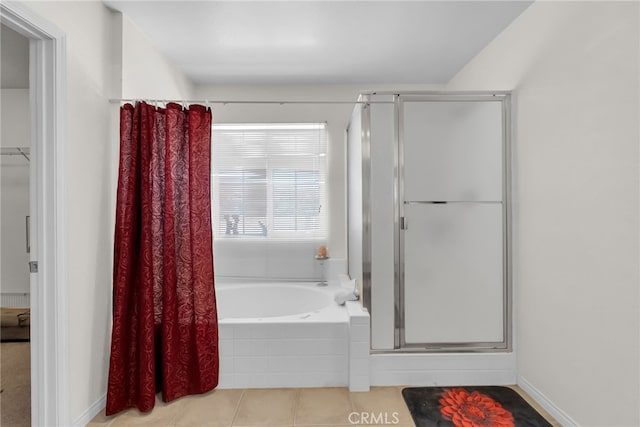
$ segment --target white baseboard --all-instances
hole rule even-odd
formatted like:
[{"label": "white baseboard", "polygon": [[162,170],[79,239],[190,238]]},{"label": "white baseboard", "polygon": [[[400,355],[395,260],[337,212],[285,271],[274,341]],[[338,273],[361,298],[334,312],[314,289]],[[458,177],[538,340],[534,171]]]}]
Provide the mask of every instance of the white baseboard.
[{"label": "white baseboard", "polygon": [[564,427],[578,427],[579,424],[558,407],[523,377],[518,375],[517,380],[517,385],[523,390],[543,408],[557,421]]},{"label": "white baseboard", "polygon": [[101,411],[105,408],[106,404],[106,392],[95,402],[82,414],[72,423],[73,427],[86,427],[89,422]]},{"label": "white baseboard", "polygon": [[30,293],[26,292],[4,292],[0,294],[0,307],[13,307],[30,308]]}]

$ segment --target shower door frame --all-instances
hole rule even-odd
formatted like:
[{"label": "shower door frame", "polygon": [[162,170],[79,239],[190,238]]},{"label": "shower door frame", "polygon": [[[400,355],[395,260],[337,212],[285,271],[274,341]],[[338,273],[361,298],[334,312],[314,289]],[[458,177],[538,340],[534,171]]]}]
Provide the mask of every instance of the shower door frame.
[{"label": "shower door frame", "polygon": [[[397,216],[395,251],[396,259],[394,264],[399,269],[395,283],[395,323],[394,350],[399,351],[444,352],[510,352],[512,348],[512,270],[511,195],[511,93],[502,91],[492,91],[488,92],[438,92],[402,93],[396,96],[395,120],[397,152],[395,170],[396,170],[397,194],[395,209]],[[503,279],[503,339],[499,342],[407,343],[405,337],[405,259],[404,247],[405,241],[403,225],[405,216],[404,199],[404,122],[403,118],[404,104],[407,100],[411,102],[450,102],[454,101],[467,102],[501,102],[502,122],[502,175]]]},{"label": "shower door frame", "polygon": [[[373,280],[371,272],[372,256],[372,230],[371,215],[373,204],[371,141],[372,126],[370,104],[378,103],[377,96],[392,96],[394,101],[393,140],[389,141],[393,146],[393,178],[394,182],[393,207],[393,242],[389,242],[393,247],[393,337],[389,337],[389,345],[371,349],[371,354],[398,353],[434,353],[441,352],[486,353],[504,353],[513,351],[513,327],[512,306],[513,302],[512,281],[512,191],[511,150],[512,132],[511,91],[483,91],[463,92],[441,91],[413,91],[409,92],[381,91],[382,92],[361,93],[359,100],[366,103],[361,112],[362,136],[361,140],[362,156],[362,212],[363,222],[362,247],[362,272],[363,304],[370,312],[373,325],[376,314],[372,302]],[[493,101],[500,100],[502,108],[502,172],[503,242],[503,339],[499,342],[445,343],[407,343],[405,339],[404,286],[404,236],[402,220],[404,216],[404,155],[402,104],[405,99],[431,101]],[[372,346],[374,332],[372,328]]]}]

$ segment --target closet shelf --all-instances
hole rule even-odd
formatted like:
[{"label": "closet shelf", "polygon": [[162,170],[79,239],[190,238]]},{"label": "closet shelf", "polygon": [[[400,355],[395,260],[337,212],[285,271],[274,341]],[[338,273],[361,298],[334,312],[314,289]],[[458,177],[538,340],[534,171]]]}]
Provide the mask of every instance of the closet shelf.
[{"label": "closet shelf", "polygon": [[20,156],[24,157],[28,161],[30,161],[30,147],[0,147],[0,155],[5,156]]}]

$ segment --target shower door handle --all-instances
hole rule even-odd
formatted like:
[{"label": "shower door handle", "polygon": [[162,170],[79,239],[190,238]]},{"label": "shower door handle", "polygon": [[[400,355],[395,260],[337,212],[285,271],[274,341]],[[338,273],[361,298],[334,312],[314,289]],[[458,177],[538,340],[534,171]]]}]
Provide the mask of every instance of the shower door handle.
[{"label": "shower door handle", "polygon": [[30,216],[26,216],[25,219],[25,228],[26,246],[26,253],[30,253]]}]

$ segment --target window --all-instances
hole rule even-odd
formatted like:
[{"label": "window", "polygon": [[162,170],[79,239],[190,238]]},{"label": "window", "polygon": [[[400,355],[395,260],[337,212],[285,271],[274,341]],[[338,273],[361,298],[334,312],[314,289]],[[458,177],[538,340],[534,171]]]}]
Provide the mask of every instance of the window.
[{"label": "window", "polygon": [[212,200],[216,238],[227,238],[316,239],[326,237],[326,192],[325,188],[327,139],[325,124],[213,124],[212,141]]}]

